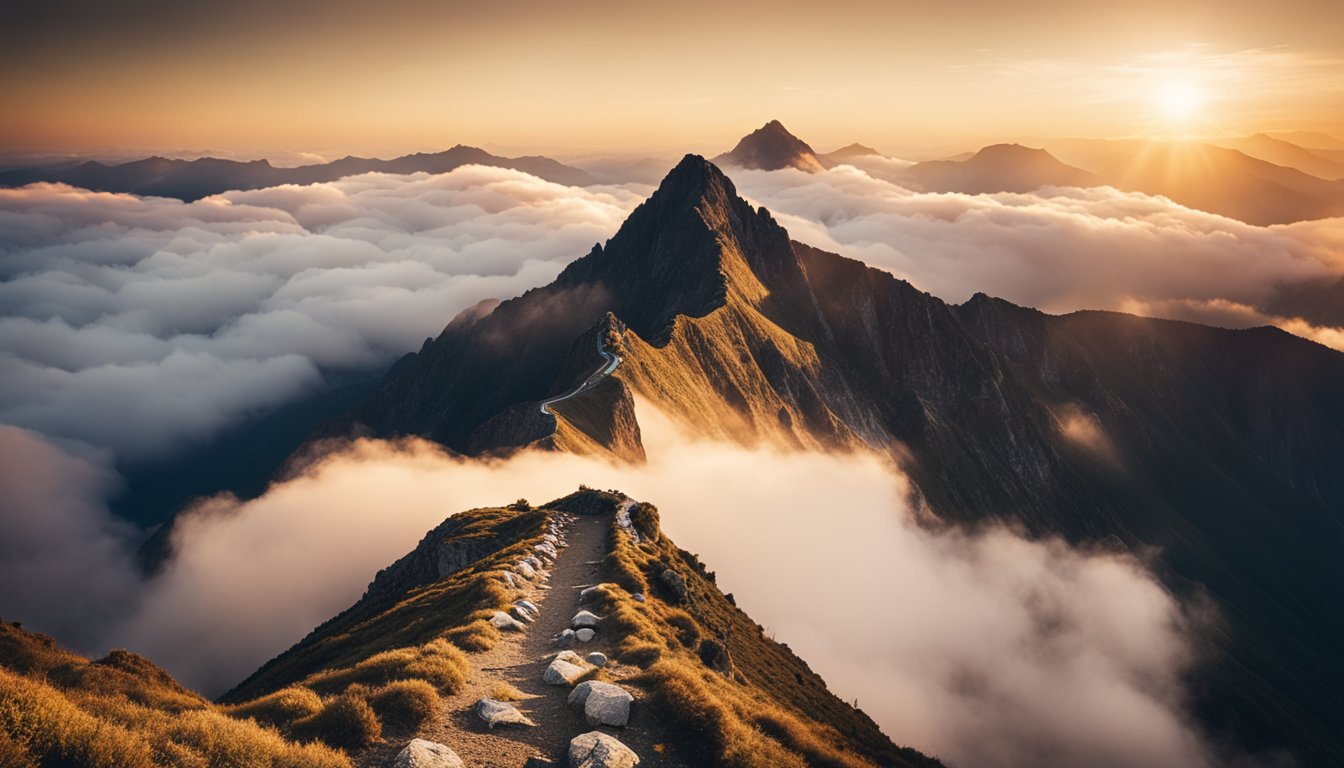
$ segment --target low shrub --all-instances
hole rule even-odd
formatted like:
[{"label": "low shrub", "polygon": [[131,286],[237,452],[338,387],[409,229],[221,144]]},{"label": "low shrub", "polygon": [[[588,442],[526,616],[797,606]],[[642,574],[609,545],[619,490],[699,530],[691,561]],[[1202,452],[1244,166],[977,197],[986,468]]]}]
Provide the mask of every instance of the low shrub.
[{"label": "low shrub", "polygon": [[422,680],[403,680],[390,683],[365,693],[364,697],[386,728],[399,733],[410,733],[416,731],[435,717],[441,706],[440,696],[433,686]]},{"label": "low shrub", "polygon": [[358,750],[376,743],[382,736],[382,726],[376,713],[364,699],[354,694],[344,694],[327,700],[321,710],[294,723],[291,729],[293,736],[303,741],[320,741],[330,746],[349,751]]},{"label": "low shrub", "polygon": [[284,728],[298,720],[313,715],[322,708],[321,698],[310,689],[301,687],[290,687],[253,700],[225,708],[225,712],[235,717],[252,719],[261,724]]}]

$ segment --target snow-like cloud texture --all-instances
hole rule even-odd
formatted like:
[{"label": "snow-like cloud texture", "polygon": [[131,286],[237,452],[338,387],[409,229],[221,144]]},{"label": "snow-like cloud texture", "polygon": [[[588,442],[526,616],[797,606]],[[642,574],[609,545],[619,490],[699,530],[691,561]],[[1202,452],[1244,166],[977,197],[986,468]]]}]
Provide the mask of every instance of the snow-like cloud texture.
[{"label": "snow-like cloud texture", "polygon": [[195,202],[90,192],[55,184],[0,191],[0,421],[112,449],[122,458],[153,458],[207,437],[248,414],[282,403],[318,386],[323,371],[380,368],[437,333],[456,312],[484,298],[507,298],[550,281],[565,264],[611,234],[647,189],[563,187],[513,170],[468,166],[443,175],[363,175],[328,184],[233,192]]},{"label": "snow-like cloud texture", "polygon": [[[1281,286],[1344,276],[1344,219],[1326,219],[1264,228],[1180,206],[1166,199],[1108,188],[1045,188],[1026,194],[964,195],[913,192],[852,167],[842,166],[814,175],[794,170],[733,172],[739,191],[769,208],[797,240],[881,267],[948,301],[962,302],[978,291],[1051,312],[1108,309],[1237,326],[1273,323],[1328,344],[1339,336],[1302,319],[1266,313]],[[1229,314],[1231,304],[1243,309]]]},{"label": "snow-like cloud texture", "polygon": [[[642,468],[553,453],[527,453],[494,463],[457,459],[426,443],[357,442],[251,502],[215,499],[188,515],[175,532],[176,554],[158,578],[144,585],[121,581],[123,614],[107,617],[82,649],[96,654],[116,644],[145,654],[191,684],[216,695],[358,598],[376,571],[414,547],[424,532],[455,510],[506,503],[522,495],[536,502],[564,495],[580,483],[617,488],[660,506],[665,530],[682,546],[700,553],[743,608],[807,660],[842,698],[855,699],[896,740],[939,755],[957,766],[1204,766],[1213,758],[1185,712],[1181,678],[1193,661],[1190,614],[1133,557],[1076,550],[1059,541],[1029,541],[1006,529],[932,532],[918,527],[904,501],[904,479],[878,456],[790,453],[695,441],[639,403],[651,462]],[[120,569],[91,573],[72,549],[86,547],[99,558],[110,543],[88,534],[58,550],[45,550],[49,535],[34,538],[53,559],[45,568],[60,577],[33,583],[24,612],[7,614],[39,629],[56,625],[73,610],[64,599],[82,580],[108,594]],[[45,482],[48,515],[82,530],[92,521],[86,499]],[[77,479],[91,471],[86,463],[46,447],[42,455]],[[0,560],[0,605],[16,606],[11,563]]]}]

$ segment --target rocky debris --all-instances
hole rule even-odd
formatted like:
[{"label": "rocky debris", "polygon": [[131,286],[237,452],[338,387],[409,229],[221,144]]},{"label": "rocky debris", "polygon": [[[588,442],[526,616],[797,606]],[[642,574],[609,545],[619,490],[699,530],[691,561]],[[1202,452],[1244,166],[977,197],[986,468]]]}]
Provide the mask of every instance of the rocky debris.
[{"label": "rocky debris", "polygon": [[567,648],[573,644],[577,638],[577,633],[572,629],[567,628],[557,635],[554,641],[555,645],[562,648]]},{"label": "rocky debris", "polygon": [[605,654],[596,651],[590,653],[585,656],[585,661],[594,666],[599,668],[604,667],[608,660]]},{"label": "rocky debris", "polygon": [[587,587],[580,591],[577,599],[581,602],[586,602],[592,599],[598,590],[598,586],[593,586]]},{"label": "rocky debris", "polygon": [[581,683],[572,690],[568,698],[568,703],[570,707],[582,712],[588,725],[594,727],[604,725],[616,727],[623,727],[628,723],[633,696],[620,686],[605,682],[589,680]]},{"label": "rocky debris", "polygon": [[509,613],[512,617],[525,624],[531,623],[535,621],[535,617],[529,612],[518,605],[515,605],[510,608]]},{"label": "rocky debris", "polygon": [[581,610],[571,619],[571,626],[576,630],[581,628],[598,626],[601,620],[599,617],[587,610]]},{"label": "rocky debris", "polygon": [[540,617],[540,611],[539,607],[529,600],[525,599],[520,599],[515,601],[514,605],[526,611],[534,617]]},{"label": "rocky debris", "polygon": [[684,578],[674,570],[666,567],[660,575],[661,582],[675,595],[678,602],[685,601],[687,596],[687,589]]},{"label": "rocky debris", "polygon": [[495,611],[489,621],[491,625],[503,631],[524,631],[525,625],[510,615],[501,611]]},{"label": "rocky debris", "polygon": [[632,768],[640,763],[640,758],[628,747],[612,736],[596,731],[592,731],[572,738],[568,751],[569,768]]},{"label": "rocky debris", "polygon": [[475,714],[491,729],[500,726],[516,725],[521,726],[536,726],[536,723],[527,717],[513,705],[505,702],[489,698],[482,698],[475,703]]},{"label": "rocky debris", "polygon": [[558,552],[554,544],[548,541],[543,541],[543,543],[533,546],[534,550],[551,559],[558,557]]},{"label": "rocky debris", "polygon": [[513,573],[509,571],[503,571],[502,573],[504,581],[509,588],[517,588]]},{"label": "rocky debris", "polygon": [[616,515],[617,524],[630,535],[635,543],[640,543],[641,539],[640,535],[633,525],[630,515],[631,509],[639,503],[635,500],[627,498],[618,509]]},{"label": "rocky debris", "polygon": [[536,570],[526,560],[522,560],[515,565],[514,570],[526,579],[530,580],[536,577]]},{"label": "rocky debris", "polygon": [[572,651],[561,651],[552,661],[543,674],[543,682],[550,685],[572,685],[594,668]]},{"label": "rocky debris", "polygon": [[[454,751],[445,745],[418,738],[414,738],[395,756],[391,768],[465,768],[464,762]],[[571,742],[571,755],[573,751],[573,742]]]},{"label": "rocky debris", "polygon": [[646,599],[644,593],[633,593],[631,598],[637,602],[644,603]]},{"label": "rocky debris", "polygon": [[529,555],[523,559],[522,562],[527,564],[535,571],[540,571],[544,569],[544,566],[540,559],[533,555]]},{"label": "rocky debris", "polygon": [[590,642],[595,637],[595,631],[591,628],[586,627],[578,630],[575,633],[576,638],[579,642],[584,643]]}]

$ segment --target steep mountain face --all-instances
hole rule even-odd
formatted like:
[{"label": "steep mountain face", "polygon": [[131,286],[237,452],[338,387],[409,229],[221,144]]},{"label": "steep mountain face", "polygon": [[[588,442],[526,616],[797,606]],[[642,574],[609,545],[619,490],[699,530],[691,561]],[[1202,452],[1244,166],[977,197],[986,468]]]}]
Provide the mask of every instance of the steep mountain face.
[{"label": "steep mountain face", "polygon": [[595,183],[594,179],[584,172],[545,157],[534,156],[513,158],[498,157],[478,148],[459,145],[443,152],[413,154],[389,160],[353,157],[347,157],[328,163],[288,168],[275,167],[265,160],[243,162],[211,158],[177,160],[155,157],[110,166],[96,161],[72,165],[65,164],[16,169],[0,173],[0,186],[14,187],[36,182],[59,182],[92,190],[179,198],[188,202],[229,190],[250,190],[286,184],[305,185],[333,181],[348,176],[373,172],[404,174],[420,172],[444,173],[464,165],[475,164],[516,169],[560,184],[581,185]]},{"label": "steep mountain face", "polygon": [[748,169],[777,170],[790,167],[810,172],[820,171],[825,167],[811,147],[788,131],[778,120],[772,120],[743,138],[732,150],[714,158],[716,164],[739,167]]},{"label": "steep mountain face", "polygon": [[1250,136],[1213,141],[1215,145],[1237,150],[1251,157],[1281,166],[1298,170],[1321,179],[1334,180],[1344,179],[1344,164],[1287,141],[1261,133]]},{"label": "steep mountain face", "polygon": [[925,191],[979,194],[1002,192],[1029,192],[1044,186],[1072,186],[1079,187],[1098,186],[1103,182],[1094,174],[1061,162],[1045,150],[1025,147],[1017,144],[999,144],[985,147],[966,160],[940,160],[917,163],[905,171]]},{"label": "steep mountain face", "polygon": [[[846,765],[936,768],[940,763],[911,749],[896,747],[865,714],[837,698],[800,658],[774,640],[715,585],[712,571],[661,533],[656,508],[612,492],[584,489],[534,509],[521,501],[504,508],[478,509],[456,514],[427,534],[413,551],[376,575],[362,599],[269,663],[225,696],[233,713],[262,711],[264,703],[307,695],[362,696],[370,684],[432,685],[439,700],[436,715],[412,730],[349,750],[356,765],[386,766],[411,736],[423,737],[454,751],[470,765],[524,766],[532,758],[555,759],[594,729],[639,756],[641,767]],[[575,703],[580,695],[610,697],[606,707]],[[500,723],[486,726],[482,712],[504,713]]]},{"label": "steep mountain face", "polygon": [[[696,433],[730,440],[825,448],[870,447],[898,458],[930,512],[948,521],[1014,520],[1034,533],[1160,552],[1154,566],[1173,591],[1212,595],[1226,625],[1207,632],[1212,662],[1197,684],[1203,722],[1253,748],[1288,748],[1309,765],[1344,760],[1343,665],[1333,647],[1344,618],[1329,585],[1344,583],[1344,478],[1344,355],[1273,329],[1233,331],[1100,312],[1054,317],[981,296],[960,307],[948,305],[881,271],[792,241],[768,213],[739,200],[729,180],[702,158],[687,156],[609,242],[572,264],[555,283],[499,305],[469,311],[388,376],[379,394],[327,433],[420,434],[470,454],[534,445],[642,458],[633,394],[647,400]],[[539,403],[569,393],[605,365],[604,354],[620,360],[603,382],[544,411]]]}]

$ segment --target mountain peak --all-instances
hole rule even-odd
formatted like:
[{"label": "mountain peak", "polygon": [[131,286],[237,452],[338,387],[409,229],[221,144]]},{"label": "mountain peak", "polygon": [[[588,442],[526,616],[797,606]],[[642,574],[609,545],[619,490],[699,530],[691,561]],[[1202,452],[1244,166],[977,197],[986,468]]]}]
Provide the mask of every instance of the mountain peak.
[{"label": "mountain peak", "polygon": [[777,120],[772,120],[741,139],[733,150],[715,158],[715,162],[751,169],[774,170],[793,168],[813,172],[824,170],[824,166],[809,145],[791,133]]}]

